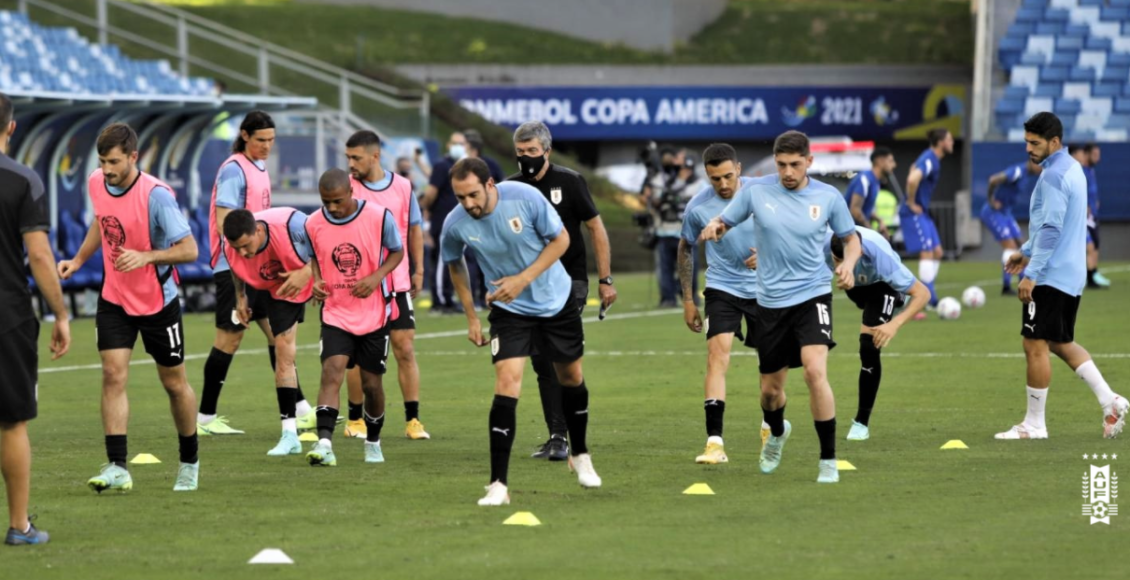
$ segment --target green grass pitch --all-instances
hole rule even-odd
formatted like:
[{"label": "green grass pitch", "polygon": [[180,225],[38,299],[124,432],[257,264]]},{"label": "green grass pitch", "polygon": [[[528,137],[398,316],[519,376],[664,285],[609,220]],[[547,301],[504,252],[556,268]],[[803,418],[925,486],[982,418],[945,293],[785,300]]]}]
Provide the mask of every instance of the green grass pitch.
[{"label": "green grass pitch", "polygon": [[[384,465],[363,465],[361,441],[336,438],[338,468],[313,470],[300,457],[266,458],[279,433],[273,384],[261,334],[250,331],[229,375],[219,409],[246,436],[201,438],[201,486],[198,492],[173,494],[177,440],[155,370],[138,345],[130,380],[130,454],[153,453],[163,464],[133,466],[134,491],[96,495],[84,485],[105,460],[100,419],[100,377],[90,318],[75,323],[73,352],[54,364],[41,355],[40,416],[31,426],[34,452],[32,510],[53,537],[48,546],[0,550],[2,578],[482,578],[1125,578],[1125,550],[1130,544],[1130,513],[1093,526],[1081,514],[1080,474],[1091,464],[1082,454],[1119,454],[1108,462],[1116,472],[1130,474],[1130,439],[1102,440],[1099,409],[1087,386],[1057,361],[1048,409],[1049,441],[997,443],[991,436],[1023,418],[1025,398],[1018,301],[998,296],[997,268],[988,263],[944,263],[939,294],[956,296],[974,281],[986,288],[988,304],[955,320],[908,323],[885,354],[883,384],[872,421],[872,439],[862,443],[843,440],[856,407],[858,310],[838,292],[834,305],[837,346],[828,371],[839,406],[838,455],[857,466],[832,487],[816,485],[817,442],[800,373],[790,376],[788,413],[795,430],[778,473],[767,477],[758,472],[757,360],[751,351],[736,347],[729,375],[726,436],[729,465],[695,466],[705,440],[702,405],[705,341],[687,330],[678,311],[653,312],[657,297],[650,276],[618,276],[621,296],[608,321],[587,323],[586,377],[591,393],[590,447],[604,488],[584,491],[564,466],[527,458],[545,435],[533,372],[528,370],[511,468],[511,507],[476,507],[488,478],[487,417],[494,380],[488,352],[465,341],[463,317],[418,316],[423,420],[434,439],[410,442],[403,437],[401,399],[390,360]],[[1130,395],[1129,264],[1107,264],[1114,288],[1085,293],[1076,332],[1115,390]],[[189,379],[199,394],[204,359],[213,336],[210,314],[185,317]],[[314,393],[318,371],[316,325],[308,322],[299,330],[301,379],[307,393]],[[267,547],[282,549],[296,561],[294,566],[248,566],[247,560]],[[544,524],[539,527],[502,526],[515,511],[532,511]],[[680,492],[697,482],[710,484],[716,496],[685,496]],[[939,450],[951,438],[965,441],[968,451]]]}]

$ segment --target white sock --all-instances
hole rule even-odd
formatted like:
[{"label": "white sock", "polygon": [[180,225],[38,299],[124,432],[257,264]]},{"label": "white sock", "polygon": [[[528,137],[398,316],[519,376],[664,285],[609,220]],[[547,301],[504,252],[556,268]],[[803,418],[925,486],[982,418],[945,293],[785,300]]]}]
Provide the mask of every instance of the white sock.
[{"label": "white sock", "polygon": [[1094,393],[1102,407],[1106,409],[1112,404],[1116,396],[1107,383],[1099,370],[1092,360],[1091,359],[1079,366],[1075,371],[1078,376],[1087,383]]},{"label": "white sock", "polygon": [[282,427],[283,431],[297,434],[297,428],[296,424],[297,420],[294,418],[282,419]]},{"label": "white sock", "polygon": [[323,438],[319,440],[319,444],[332,449],[332,443],[331,439]]},{"label": "white sock", "polygon": [[1046,401],[1049,389],[1035,389],[1029,386],[1027,389],[1027,413],[1024,422],[1027,426],[1037,429],[1046,429],[1045,420],[1045,409]]},{"label": "white sock", "polygon": [[940,268],[940,261],[929,259],[919,260],[919,279],[925,284],[933,283]]},{"label": "white sock", "polygon": [[216,415],[209,415],[198,413],[197,423],[203,425],[207,425],[215,419]]},{"label": "white sock", "polygon": [[296,402],[296,417],[304,417],[312,411],[312,407],[306,399]]},{"label": "white sock", "polygon": [[722,437],[718,436],[710,436],[707,441],[707,445],[712,443],[720,445],[724,445]]}]

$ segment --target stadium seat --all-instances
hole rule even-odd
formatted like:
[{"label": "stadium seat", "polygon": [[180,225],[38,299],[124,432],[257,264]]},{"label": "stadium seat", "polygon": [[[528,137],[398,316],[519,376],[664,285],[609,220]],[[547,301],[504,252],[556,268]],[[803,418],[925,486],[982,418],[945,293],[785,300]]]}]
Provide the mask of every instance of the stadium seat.
[{"label": "stadium seat", "polygon": [[1082,106],[1080,100],[1068,99],[1056,99],[1053,111],[1058,116],[1076,115],[1082,111]]},{"label": "stadium seat", "polygon": [[1034,96],[1045,97],[1051,97],[1056,98],[1064,96],[1064,85],[1059,83],[1040,83],[1037,87],[1033,94]]},{"label": "stadium seat", "polygon": [[1062,96],[1067,99],[1080,99],[1087,98],[1091,96],[1092,87],[1090,83],[1071,82],[1063,84]]}]

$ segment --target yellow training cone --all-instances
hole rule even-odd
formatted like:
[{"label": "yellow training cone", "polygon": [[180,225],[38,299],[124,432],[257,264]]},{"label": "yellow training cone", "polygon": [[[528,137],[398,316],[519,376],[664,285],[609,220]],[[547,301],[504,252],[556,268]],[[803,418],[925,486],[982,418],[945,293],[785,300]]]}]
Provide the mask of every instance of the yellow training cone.
[{"label": "yellow training cone", "polygon": [[132,464],[158,464],[162,462],[152,454],[142,453],[135,456],[130,462]]},{"label": "yellow training cone", "polygon": [[968,449],[967,445],[960,440],[950,440],[939,448],[943,450],[958,449]]},{"label": "yellow training cone", "polygon": [[683,494],[688,495],[716,495],[709,485],[705,483],[696,483],[684,490]]},{"label": "yellow training cone", "polygon": [[421,308],[431,308],[433,304],[432,300],[428,299],[420,299],[415,305]]},{"label": "yellow training cone", "polygon": [[299,435],[299,441],[306,442],[317,442],[319,439],[317,435],[313,432],[305,432]]},{"label": "yellow training cone", "polygon": [[591,298],[586,301],[587,306],[599,306],[600,304],[600,299]]},{"label": "yellow training cone", "polygon": [[853,471],[858,469],[852,464],[848,461],[844,460],[837,460],[837,469],[841,471]]},{"label": "yellow training cone", "polygon": [[502,523],[506,525],[537,526],[542,524],[540,521],[535,515],[530,512],[516,512]]}]

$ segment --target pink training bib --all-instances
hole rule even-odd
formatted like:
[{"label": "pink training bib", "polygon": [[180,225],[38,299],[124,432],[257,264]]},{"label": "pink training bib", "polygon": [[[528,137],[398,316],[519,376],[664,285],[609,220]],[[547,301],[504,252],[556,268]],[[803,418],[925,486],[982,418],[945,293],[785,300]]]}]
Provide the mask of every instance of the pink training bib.
[{"label": "pink training bib", "polygon": [[245,208],[254,213],[269,209],[271,205],[271,191],[269,175],[265,169],[260,169],[248,158],[242,153],[235,153],[222,163],[218,172],[216,181],[213,186],[209,218],[209,240],[211,252],[211,267],[215,268],[222,250],[223,240],[216,218],[218,177],[223,168],[230,163],[235,163],[241,168],[246,182],[245,199]]},{"label": "pink training bib", "polygon": [[392,289],[397,292],[409,292],[411,287],[410,264],[408,238],[411,203],[413,195],[411,183],[400,175],[393,173],[390,185],[382,190],[371,189],[362,182],[351,177],[351,181],[354,198],[373,202],[388,209],[393,217],[399,230],[402,244],[406,256],[394,270],[390,277],[392,281]]},{"label": "pink training bib", "polygon": [[262,211],[253,214],[256,220],[265,224],[268,239],[265,247],[251,258],[244,258],[228,244],[224,243],[224,252],[232,271],[246,284],[256,289],[269,291],[273,298],[294,303],[306,303],[312,295],[313,282],[312,278],[296,297],[282,297],[277,293],[285,281],[279,273],[299,270],[305,266],[292,242],[288,225],[291,218],[298,211],[292,208],[281,207]]}]

